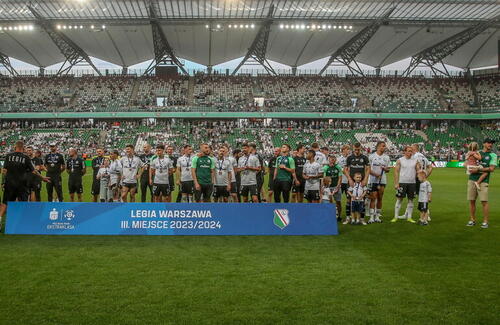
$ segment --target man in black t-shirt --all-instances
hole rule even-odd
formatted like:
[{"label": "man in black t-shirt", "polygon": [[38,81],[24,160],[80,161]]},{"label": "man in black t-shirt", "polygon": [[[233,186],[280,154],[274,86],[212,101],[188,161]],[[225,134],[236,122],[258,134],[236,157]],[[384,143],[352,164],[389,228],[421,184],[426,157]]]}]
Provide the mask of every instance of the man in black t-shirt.
[{"label": "man in black t-shirt", "polygon": [[[30,196],[29,200],[34,201],[41,202],[41,179],[36,174],[30,175],[29,186]],[[32,163],[36,171],[40,172],[44,170],[43,161],[41,158],[41,152],[37,149],[35,154],[33,151],[33,148],[29,146],[30,147],[26,147],[26,155],[30,157]]]},{"label": "man in black t-shirt", "polygon": [[46,175],[50,178],[51,182],[47,183],[48,201],[51,202],[53,201],[53,192],[55,189],[59,202],[63,202],[62,181],[61,177],[61,173],[65,170],[65,163],[64,158],[61,154],[57,152],[57,147],[55,143],[50,143],[50,153],[46,155],[44,163],[47,171]]},{"label": "man in black t-shirt", "polygon": [[301,203],[303,202],[305,187],[305,180],[303,177],[303,168],[307,160],[304,155],[305,147],[301,144],[297,146],[296,155],[293,157],[295,161],[295,171],[297,179],[300,183],[300,185],[294,184],[292,188],[292,202]]},{"label": "man in black t-shirt", "polygon": [[151,145],[147,143],[143,147],[143,154],[139,155],[140,159],[144,165],[144,171],[141,176],[140,180],[141,202],[146,202],[148,188],[150,193],[151,198],[151,202],[153,202],[153,186],[149,182],[149,172],[151,161],[154,155],[151,151]]},{"label": "man in black t-shirt", "polygon": [[92,161],[91,166],[93,170],[93,179],[91,193],[93,197],[93,202],[98,202],[98,200],[100,192],[100,180],[97,179],[97,174],[104,162],[104,151],[101,147],[96,150],[97,157],[95,157]]},{"label": "man in black t-shirt", "polygon": [[48,181],[49,179],[40,175],[35,169],[31,161],[30,157],[24,154],[24,145],[23,141],[17,141],[15,145],[15,151],[6,155],[4,165],[2,169],[3,178],[4,194],[0,208],[0,221],[1,223],[1,218],[5,213],[7,202],[14,201],[28,201],[30,192],[29,185],[32,173],[44,181]]},{"label": "man in black t-shirt", "polygon": [[86,169],[85,164],[82,158],[78,157],[76,149],[71,148],[69,151],[69,155],[68,159],[66,163],[66,169],[69,175],[68,182],[68,189],[70,196],[70,201],[74,203],[74,194],[76,193],[78,197],[78,201],[82,203],[83,184],[82,180],[82,176],[86,173]]},{"label": "man in black t-shirt", "polygon": [[[354,184],[354,176],[356,173],[360,173],[362,178],[361,185],[363,187],[367,185],[370,172],[370,163],[368,157],[361,152],[362,148],[360,143],[355,143],[353,146],[353,153],[347,157],[345,166],[343,171],[348,180],[349,185],[351,188]],[[363,225],[365,224],[364,219],[365,212],[363,211],[361,214],[361,221]],[[345,223],[349,223],[349,217],[346,217]],[[348,204],[350,204],[350,196],[347,197]]]}]

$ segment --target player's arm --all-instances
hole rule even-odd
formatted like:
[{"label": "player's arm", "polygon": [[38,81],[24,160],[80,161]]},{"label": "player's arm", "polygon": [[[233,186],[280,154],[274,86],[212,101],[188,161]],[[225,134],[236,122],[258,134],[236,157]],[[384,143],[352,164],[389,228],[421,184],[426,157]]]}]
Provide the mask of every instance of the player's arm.
[{"label": "player's arm", "polygon": [[82,158],[81,162],[82,160],[82,176],[86,174],[87,169],[85,163],[85,162]]},{"label": "player's arm", "polygon": [[153,166],[150,166],[149,171],[149,184],[151,185],[153,184],[153,180],[156,170]]},{"label": "player's arm", "polygon": [[394,185],[397,190],[399,187],[399,177],[400,171],[401,165],[400,167],[400,162],[401,161],[397,160],[394,170]]},{"label": "player's arm", "polygon": [[371,172],[371,168],[369,163],[367,158],[365,161],[365,169],[364,178],[362,182],[361,181],[362,186],[366,186],[368,183],[368,179]]},{"label": "player's arm", "polygon": [[200,185],[199,185],[196,173],[196,169],[198,157],[198,155],[195,155],[192,160],[191,167],[192,165],[191,172],[191,173],[195,187],[198,190],[200,190]]},{"label": "player's arm", "polygon": [[255,166],[247,166],[247,169],[250,170],[257,172],[259,172],[261,169],[260,163],[258,159],[256,158],[255,157],[256,161]]},{"label": "player's arm", "polygon": [[[66,171],[69,175],[70,173],[69,166],[66,166]],[[70,161],[65,162],[68,164],[69,162]]]},{"label": "player's arm", "polygon": [[176,169],[176,180],[177,178],[176,184],[179,185],[180,185],[181,175],[181,167],[179,162],[178,165]]},{"label": "player's arm", "polygon": [[349,185],[352,186],[354,183],[353,179],[350,176],[350,167],[346,165],[344,168],[343,172],[346,177],[347,177]]},{"label": "player's arm", "polygon": [[491,155],[492,157],[489,167],[485,169],[483,167],[482,171],[483,173],[486,172],[493,173],[498,163],[498,158],[496,154],[492,153]]},{"label": "player's arm", "polygon": [[61,172],[63,172],[66,168],[66,164],[63,156],[61,155],[60,154],[61,161],[62,159],[61,168]]}]

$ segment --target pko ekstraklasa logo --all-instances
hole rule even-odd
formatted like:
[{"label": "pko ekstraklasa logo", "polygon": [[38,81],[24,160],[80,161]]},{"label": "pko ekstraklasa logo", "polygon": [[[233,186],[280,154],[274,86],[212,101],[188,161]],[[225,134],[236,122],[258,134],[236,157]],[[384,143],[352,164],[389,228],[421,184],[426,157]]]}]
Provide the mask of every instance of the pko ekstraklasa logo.
[{"label": "pko ekstraklasa logo", "polygon": [[281,229],[283,229],[288,226],[290,222],[289,215],[289,211],[286,209],[275,209],[274,212],[274,217],[273,221],[275,225]]},{"label": "pko ekstraklasa logo", "polygon": [[76,227],[70,222],[75,218],[75,214],[73,210],[65,210],[62,214],[62,219],[60,212],[55,208],[53,208],[49,213],[49,219],[53,222],[47,225],[47,229],[52,229],[56,230],[58,229],[62,230],[69,229],[73,229]]}]

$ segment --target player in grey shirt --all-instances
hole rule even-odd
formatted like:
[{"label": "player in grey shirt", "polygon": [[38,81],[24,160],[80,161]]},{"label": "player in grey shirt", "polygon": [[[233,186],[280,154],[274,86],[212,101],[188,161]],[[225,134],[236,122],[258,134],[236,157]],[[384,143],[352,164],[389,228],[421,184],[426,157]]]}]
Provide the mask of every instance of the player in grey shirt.
[{"label": "player in grey shirt", "polygon": [[120,160],[122,167],[122,201],[127,203],[127,197],[130,192],[130,202],[135,202],[135,197],[137,189],[137,180],[141,175],[143,171],[143,163],[139,157],[135,155],[134,150],[134,146],[130,144],[126,146],[125,151],[126,155]]},{"label": "player in grey shirt", "polygon": [[175,172],[173,161],[168,157],[164,155],[165,151],[164,145],[158,145],[156,149],[156,156],[151,163],[149,174],[149,184],[153,186],[153,193],[155,202],[171,202],[171,193],[169,183],[169,176]]},{"label": "player in grey shirt", "polygon": [[243,198],[243,202],[248,202],[248,196],[251,195],[253,203],[258,203],[258,196],[257,181],[256,176],[261,167],[258,157],[250,153],[251,147],[245,143],[242,147],[243,156],[238,160],[238,166],[237,171],[239,171],[241,176],[241,185],[240,194]]},{"label": "player in grey shirt", "polygon": [[222,201],[224,202],[228,202],[229,194],[231,187],[233,167],[231,161],[225,157],[226,151],[224,147],[219,148],[217,157],[215,159],[215,179],[214,186],[215,184],[214,193],[214,202],[218,202]]}]

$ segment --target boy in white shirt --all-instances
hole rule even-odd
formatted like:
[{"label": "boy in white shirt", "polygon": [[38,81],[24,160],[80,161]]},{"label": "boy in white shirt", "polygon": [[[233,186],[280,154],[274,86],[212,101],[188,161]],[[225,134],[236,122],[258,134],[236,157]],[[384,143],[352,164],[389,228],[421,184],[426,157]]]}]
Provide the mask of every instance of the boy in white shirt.
[{"label": "boy in white shirt", "polygon": [[420,186],[418,200],[418,209],[420,212],[420,217],[419,224],[424,226],[428,224],[429,219],[428,218],[428,212],[429,208],[428,206],[431,201],[432,197],[432,187],[430,183],[427,179],[427,175],[425,171],[421,170],[417,175],[420,182]]},{"label": "boy in white shirt", "polygon": [[353,186],[348,189],[348,194],[351,198],[351,215],[352,219],[351,224],[357,224],[368,225],[364,220],[360,221],[361,215],[364,211],[364,199],[367,193],[366,187],[362,186],[361,181],[362,181],[362,177],[361,173],[354,173],[354,182]]}]

